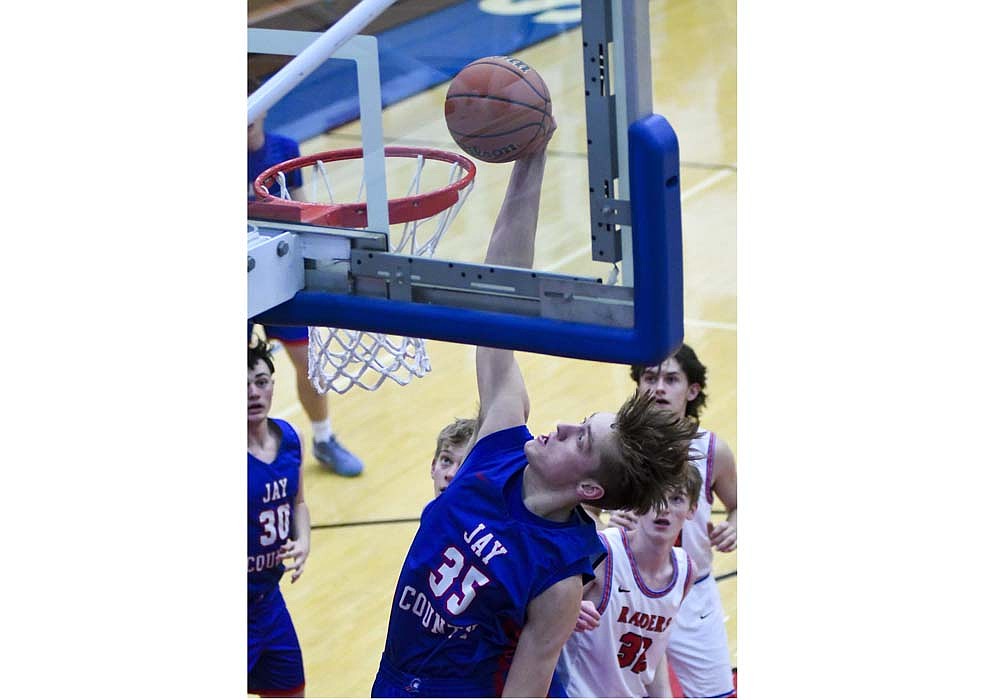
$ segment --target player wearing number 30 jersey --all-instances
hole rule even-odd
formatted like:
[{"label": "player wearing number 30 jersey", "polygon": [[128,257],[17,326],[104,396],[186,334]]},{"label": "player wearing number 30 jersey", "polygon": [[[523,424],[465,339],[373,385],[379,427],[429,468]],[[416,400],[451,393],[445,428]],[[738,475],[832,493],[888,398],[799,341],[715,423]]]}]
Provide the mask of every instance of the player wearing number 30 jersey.
[{"label": "player wearing number 30 jersey", "polygon": [[303,659],[298,639],[278,584],[286,568],[282,560],[291,559],[292,583],[300,576],[309,552],[309,515],[304,499],[301,478],[301,447],[295,431],[287,422],[267,417],[273,394],[273,364],[265,346],[256,345],[248,349],[248,612],[248,692],[264,696],[303,697],[305,684]]}]

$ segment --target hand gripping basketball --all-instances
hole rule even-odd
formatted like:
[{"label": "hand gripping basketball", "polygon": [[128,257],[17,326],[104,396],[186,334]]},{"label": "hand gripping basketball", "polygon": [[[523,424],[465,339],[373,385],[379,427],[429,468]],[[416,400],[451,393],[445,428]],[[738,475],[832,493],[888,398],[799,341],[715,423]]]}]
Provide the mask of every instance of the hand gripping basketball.
[{"label": "hand gripping basketball", "polygon": [[556,128],[549,91],[541,76],[523,61],[508,56],[495,56],[479,59],[464,67],[452,81],[445,100],[445,118],[453,140],[469,155],[485,162],[498,163],[509,162],[543,149]]}]

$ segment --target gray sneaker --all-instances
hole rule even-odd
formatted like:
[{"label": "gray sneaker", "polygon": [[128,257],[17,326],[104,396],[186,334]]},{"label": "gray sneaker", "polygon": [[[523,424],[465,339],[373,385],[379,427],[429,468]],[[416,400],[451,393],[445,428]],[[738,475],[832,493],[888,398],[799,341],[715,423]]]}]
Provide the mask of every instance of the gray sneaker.
[{"label": "gray sneaker", "polygon": [[313,441],[313,449],[315,458],[340,476],[353,477],[360,475],[363,470],[363,463],[354,455],[338,443],[334,436],[323,442]]}]

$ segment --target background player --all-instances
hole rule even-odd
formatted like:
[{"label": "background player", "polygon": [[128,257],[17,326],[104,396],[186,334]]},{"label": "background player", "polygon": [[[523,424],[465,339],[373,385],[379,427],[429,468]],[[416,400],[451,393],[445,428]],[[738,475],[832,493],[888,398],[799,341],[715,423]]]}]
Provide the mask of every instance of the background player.
[{"label": "background player", "polygon": [[[642,512],[665,501],[666,488],[681,479],[694,427],[652,407],[651,398],[637,393],[616,414],[596,413],[576,424],[560,423],[552,433],[533,438],[526,426],[529,404],[523,379],[512,351],[479,347],[476,362],[481,410],[478,441],[448,488],[426,507],[399,577],[392,604],[385,648],[372,691],[372,696],[543,696],[547,691],[560,650],[575,626],[582,595],[583,577],[592,577],[592,560],[604,552],[591,519],[575,506],[586,500],[607,507],[629,506]],[[545,160],[544,151],[515,162],[486,256],[486,263],[523,267],[532,266],[540,189]]]},{"label": "background player", "polygon": [[[363,469],[362,461],[340,444],[334,435],[330,421],[326,396],[318,393],[312,385],[308,376],[308,327],[265,326],[264,331],[268,339],[279,340],[286,350],[296,373],[296,387],[299,400],[311,423],[313,435],[313,453],[317,460],[339,475],[348,477],[359,476]],[[294,140],[282,135],[266,131],[264,125],[266,117],[266,112],[248,126],[248,198],[253,199],[252,184],[258,175],[270,167],[300,155],[299,144]],[[301,170],[295,169],[288,176],[286,185],[292,198],[296,198],[296,192],[303,186]],[[248,78],[248,94],[252,94],[261,84],[259,80]],[[279,186],[276,182],[271,188],[272,194],[281,195]],[[248,337],[251,331],[248,327]]]},{"label": "background player", "polygon": [[634,531],[608,527],[600,535],[609,556],[595,569],[595,580],[586,586],[577,628],[567,642],[559,659],[558,673],[570,697],[670,697],[665,654],[672,621],[694,581],[691,559],[682,548],[673,546],[683,526],[694,518],[702,483],[697,467],[687,464],[684,485],[670,491],[666,510],[653,510],[638,518]]},{"label": "background player", "polygon": [[310,519],[301,476],[301,451],[298,436],[288,422],[268,418],[273,392],[273,363],[265,344],[258,343],[248,348],[248,402],[247,407],[248,465],[248,692],[263,696],[304,697],[305,680],[301,650],[296,633],[279,587],[279,582],[285,569],[282,560],[291,559],[292,583],[301,576],[310,548]]},{"label": "background player", "polygon": [[438,435],[434,457],[431,466],[431,476],[434,487],[434,497],[440,495],[447,487],[470,450],[472,446],[478,424],[477,419],[461,418],[456,418],[453,422],[443,428]]},{"label": "background player", "polygon": [[[688,601],[677,616],[668,646],[668,661],[687,697],[721,697],[734,693],[733,680],[724,616],[717,584],[711,572],[713,547],[723,552],[734,551],[737,540],[737,480],[734,454],[727,443],[711,431],[700,431],[691,449],[700,457],[694,461],[704,481],[694,519],[683,527],[680,543],[691,557],[695,568],[696,579]],[[653,396],[661,409],[673,415],[685,415],[696,423],[706,402],[707,368],[701,363],[693,349],[685,344],[671,357],[654,367],[632,366],[630,372],[639,390]],[[711,512],[716,495],[727,510],[726,521],[716,525],[710,522]],[[611,524],[630,527],[635,520],[628,515],[616,513],[611,516]]]}]

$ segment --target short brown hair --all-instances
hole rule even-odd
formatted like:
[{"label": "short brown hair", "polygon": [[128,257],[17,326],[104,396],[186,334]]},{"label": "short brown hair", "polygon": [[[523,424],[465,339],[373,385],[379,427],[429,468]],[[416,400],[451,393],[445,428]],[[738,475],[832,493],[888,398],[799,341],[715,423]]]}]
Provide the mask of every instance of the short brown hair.
[{"label": "short brown hair", "polygon": [[668,491],[685,487],[691,441],[697,433],[697,424],[685,417],[674,416],[655,407],[654,396],[637,391],[619,409],[613,424],[616,450],[602,455],[595,477],[604,489],[604,496],[590,504],[606,509],[629,509],[641,514],[653,509],[666,507]]},{"label": "short brown hair", "polygon": [[443,428],[438,435],[436,448],[433,459],[436,460],[444,448],[446,443],[451,446],[458,447],[466,444],[474,435],[478,428],[478,420],[466,418],[456,418],[453,422]]}]

